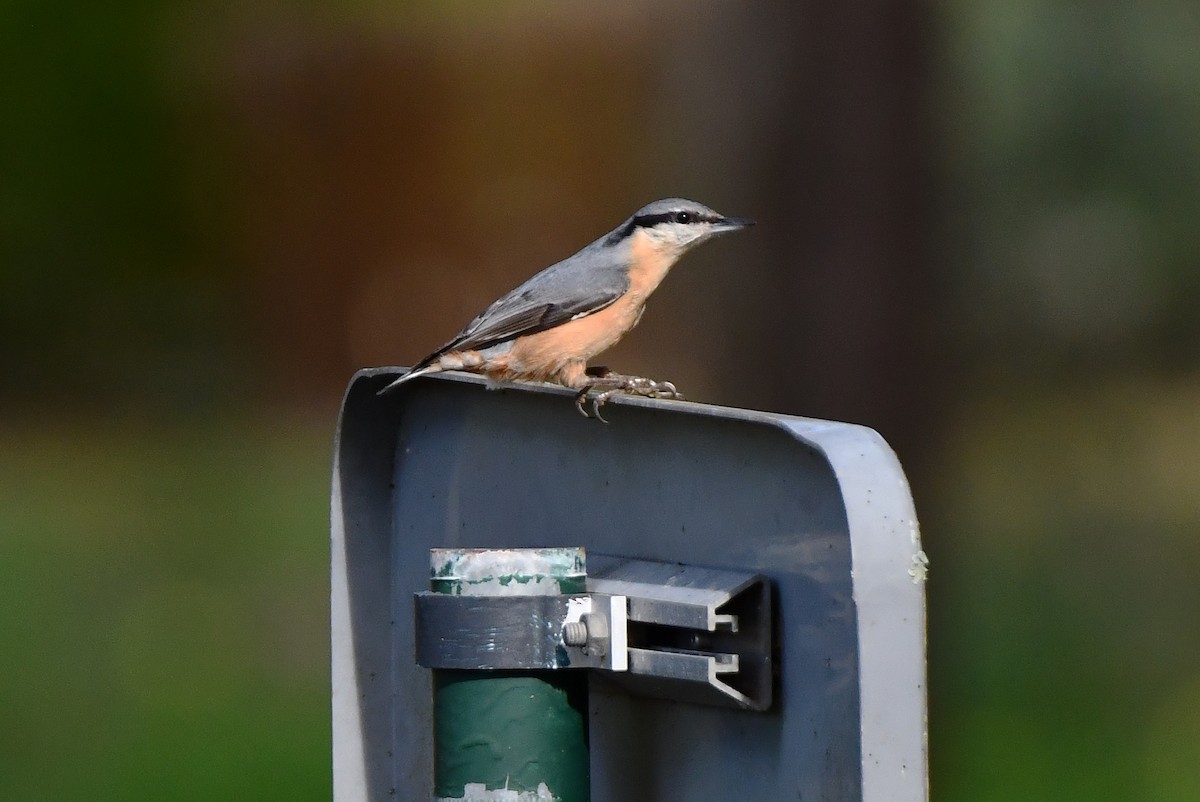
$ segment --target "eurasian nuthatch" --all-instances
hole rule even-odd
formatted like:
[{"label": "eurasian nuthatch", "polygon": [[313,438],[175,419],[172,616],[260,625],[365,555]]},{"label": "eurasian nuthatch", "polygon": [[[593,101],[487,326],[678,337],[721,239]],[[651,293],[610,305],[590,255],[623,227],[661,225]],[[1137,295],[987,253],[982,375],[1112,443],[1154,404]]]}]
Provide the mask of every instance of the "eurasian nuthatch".
[{"label": "eurasian nuthatch", "polygon": [[587,369],[587,361],[615,344],[639,322],[647,300],[679,258],[691,248],[715,236],[752,225],[753,221],[723,216],[704,205],[682,198],[659,200],[638,210],[618,227],[570,257],[547,268],[489,306],[448,343],[416,364],[409,372],[386,387],[381,393],[419,376],[446,370],[462,370],[483,374],[495,381],[526,380],[552,382],[580,391],[575,400],[581,411],[589,389],[600,388],[592,407],[599,418],[599,406],[614,393],[623,392],[656,397],[681,398],[672,383],[612,373],[602,368]]}]

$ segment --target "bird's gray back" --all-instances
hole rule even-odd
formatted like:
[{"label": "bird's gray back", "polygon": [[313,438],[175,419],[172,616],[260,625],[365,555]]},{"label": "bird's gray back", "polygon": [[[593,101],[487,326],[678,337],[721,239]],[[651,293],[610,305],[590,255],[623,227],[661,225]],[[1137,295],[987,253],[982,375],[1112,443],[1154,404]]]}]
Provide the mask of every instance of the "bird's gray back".
[{"label": "bird's gray back", "polygon": [[615,301],[629,289],[630,246],[624,242],[607,244],[607,235],[572,256],[545,269],[496,301],[473,320],[458,336],[438,351],[478,349],[523,335],[545,330],[566,322],[575,317],[599,311]]},{"label": "bird's gray back", "polygon": [[586,299],[608,298],[610,302],[629,288],[630,249],[628,244],[605,245],[603,240],[598,240],[572,256],[545,269],[531,278],[493,305],[498,306],[512,300],[533,303],[571,303],[587,305]]}]

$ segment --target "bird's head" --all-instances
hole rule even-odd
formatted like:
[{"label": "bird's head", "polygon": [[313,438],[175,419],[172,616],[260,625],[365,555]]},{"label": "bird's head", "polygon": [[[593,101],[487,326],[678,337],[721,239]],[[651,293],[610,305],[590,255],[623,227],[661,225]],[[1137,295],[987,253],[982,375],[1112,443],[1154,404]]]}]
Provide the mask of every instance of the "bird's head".
[{"label": "bird's head", "polygon": [[698,202],[677,198],[656,201],[640,209],[628,220],[623,229],[627,236],[640,232],[654,243],[655,247],[678,255],[715,236],[728,232],[740,230],[754,224],[752,220],[727,217]]}]

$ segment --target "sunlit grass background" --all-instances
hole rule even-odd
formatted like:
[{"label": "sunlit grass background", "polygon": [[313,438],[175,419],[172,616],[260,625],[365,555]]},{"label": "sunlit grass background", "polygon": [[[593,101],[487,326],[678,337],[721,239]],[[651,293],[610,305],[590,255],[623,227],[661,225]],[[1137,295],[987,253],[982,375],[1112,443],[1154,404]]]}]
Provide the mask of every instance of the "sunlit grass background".
[{"label": "sunlit grass background", "polygon": [[938,528],[940,568],[931,585],[931,671],[935,796],[946,800],[1065,799],[1186,800],[1200,796],[1200,764],[1195,759],[1200,741],[1200,630],[1192,613],[1200,607],[1200,496],[1195,489],[1200,478],[1200,377],[1176,383],[1144,378],[1100,386],[1057,386],[1002,403],[990,398],[965,409],[947,454],[944,483],[946,529]]},{"label": "sunlit grass background", "polygon": [[143,425],[41,420],[0,434],[0,529],[4,534],[0,579],[0,665],[0,790],[4,799],[328,799],[329,793],[327,538],[330,426],[327,421],[229,417]]}]

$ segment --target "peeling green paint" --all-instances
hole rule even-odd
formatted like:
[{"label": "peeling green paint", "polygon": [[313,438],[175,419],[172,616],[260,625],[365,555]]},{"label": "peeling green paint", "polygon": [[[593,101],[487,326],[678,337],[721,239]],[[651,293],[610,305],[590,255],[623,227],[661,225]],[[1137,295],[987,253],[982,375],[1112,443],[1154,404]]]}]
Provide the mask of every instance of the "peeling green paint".
[{"label": "peeling green paint", "polygon": [[489,789],[506,789],[534,793],[543,783],[560,802],[585,802],[589,797],[588,749],[586,739],[586,685],[583,676],[574,672],[486,672],[438,671],[435,678],[434,705],[435,731],[435,793],[442,798],[463,798],[466,784],[482,783]]}]

